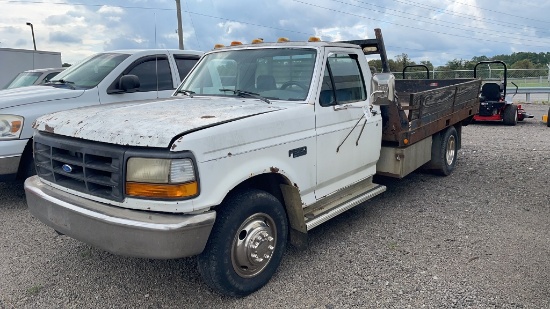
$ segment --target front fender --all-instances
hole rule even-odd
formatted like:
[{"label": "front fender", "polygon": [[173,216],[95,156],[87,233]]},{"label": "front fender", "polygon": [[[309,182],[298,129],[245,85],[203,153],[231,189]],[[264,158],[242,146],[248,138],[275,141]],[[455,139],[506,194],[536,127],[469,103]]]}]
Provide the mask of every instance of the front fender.
[{"label": "front fender", "polygon": [[[229,192],[244,182],[259,175],[268,174],[277,174],[282,176],[288,184],[299,189],[304,203],[309,195],[313,196],[313,186],[315,182],[315,169],[314,160],[305,156],[297,158],[291,158],[273,155],[267,156],[261,156],[252,152],[238,155],[233,155],[199,164],[199,169],[201,193],[194,203],[197,205],[208,205],[211,207],[220,204]],[[287,147],[281,145],[274,148],[285,148],[285,153]],[[277,149],[272,149],[271,153],[277,154]]]}]

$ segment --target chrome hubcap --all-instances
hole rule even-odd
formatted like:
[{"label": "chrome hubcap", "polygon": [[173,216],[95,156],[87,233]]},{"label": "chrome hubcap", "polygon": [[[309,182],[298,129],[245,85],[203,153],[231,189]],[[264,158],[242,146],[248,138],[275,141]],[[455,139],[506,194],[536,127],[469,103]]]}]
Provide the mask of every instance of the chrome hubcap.
[{"label": "chrome hubcap", "polygon": [[454,135],[451,135],[448,140],[446,152],[446,159],[447,165],[452,165],[453,162],[455,157],[456,140]]},{"label": "chrome hubcap", "polygon": [[251,216],[243,222],[237,231],[233,241],[231,252],[231,258],[234,269],[239,276],[244,277],[252,277],[257,275],[266,267],[270,260],[275,249],[277,239],[276,238],[277,232],[275,224],[273,220],[269,215],[263,213],[259,213]]}]

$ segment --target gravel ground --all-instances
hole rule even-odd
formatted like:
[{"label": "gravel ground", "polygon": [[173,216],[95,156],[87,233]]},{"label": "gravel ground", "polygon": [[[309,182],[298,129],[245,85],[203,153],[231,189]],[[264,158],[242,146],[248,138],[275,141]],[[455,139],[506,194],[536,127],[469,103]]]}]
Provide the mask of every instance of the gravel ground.
[{"label": "gravel ground", "polygon": [[387,192],[311,231],[308,250],[300,251],[290,246],[276,275],[263,289],[247,297],[240,299],[222,297],[210,290],[200,279],[194,258],[164,261],[119,257],[93,248],[65,236],[60,236],[30,215],[26,207],[22,184],[0,182],[0,308],[311,308],[550,308],[550,129],[539,121],[549,105],[525,104],[525,109],[536,116],[512,128],[496,124],[475,124],[464,128],[462,148],[455,173],[445,178],[421,172],[414,173],[402,180],[380,179],[388,188]]}]

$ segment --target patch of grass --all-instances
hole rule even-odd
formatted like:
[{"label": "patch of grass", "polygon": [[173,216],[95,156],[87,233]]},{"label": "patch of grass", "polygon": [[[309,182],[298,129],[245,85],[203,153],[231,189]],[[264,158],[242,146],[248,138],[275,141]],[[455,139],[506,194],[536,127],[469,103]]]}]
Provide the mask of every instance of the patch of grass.
[{"label": "patch of grass", "polygon": [[388,245],[387,245],[390,250],[396,250],[398,247],[398,243],[394,241],[390,242],[389,241]]},{"label": "patch of grass", "polygon": [[27,289],[27,293],[30,295],[35,295],[39,293],[43,288],[41,285],[34,285],[36,286],[31,286],[33,287]]},{"label": "patch of grass", "polygon": [[92,250],[90,249],[86,249],[88,250],[81,251],[80,254],[81,258],[83,259],[87,259],[91,258],[92,254]]}]

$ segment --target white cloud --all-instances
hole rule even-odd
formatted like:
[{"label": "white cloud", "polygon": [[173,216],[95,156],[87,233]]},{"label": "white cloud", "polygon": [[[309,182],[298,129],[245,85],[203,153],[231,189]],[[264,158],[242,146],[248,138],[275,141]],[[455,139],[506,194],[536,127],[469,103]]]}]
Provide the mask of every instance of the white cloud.
[{"label": "white cloud", "polygon": [[218,27],[223,29],[223,31],[227,34],[231,34],[235,31],[237,30],[241,30],[246,28],[246,26],[238,22],[224,22],[222,23],[218,23]]},{"label": "white cloud", "polygon": [[[502,1],[495,4],[474,0],[430,0],[422,1],[390,0],[379,1],[309,0],[276,0],[268,1],[246,0],[225,1],[219,0],[182,0],[183,32],[185,47],[191,49],[209,49],[216,43],[227,43],[233,40],[247,41],[255,37],[261,37],[268,41],[274,41],[279,37],[287,37],[293,40],[305,40],[312,35],[320,36],[325,40],[347,40],[373,37],[373,28],[382,27],[389,57],[406,53],[415,61],[428,60],[436,64],[443,64],[452,59],[470,59],[474,56],[512,53],[516,51],[547,51],[550,44],[549,22],[546,15],[550,8],[550,0],[519,2]],[[7,13],[0,20],[0,47],[32,48],[32,38],[30,28],[24,23],[33,22],[38,50],[61,51],[63,61],[73,63],[87,55],[112,48],[151,47],[178,48],[176,8],[174,0],[114,0],[100,7],[75,0],[39,0],[43,3],[2,2],[2,11]]]},{"label": "white cloud", "polygon": [[107,5],[103,5],[98,11],[98,13],[103,14],[124,14],[125,12],[123,8],[117,7]]}]

